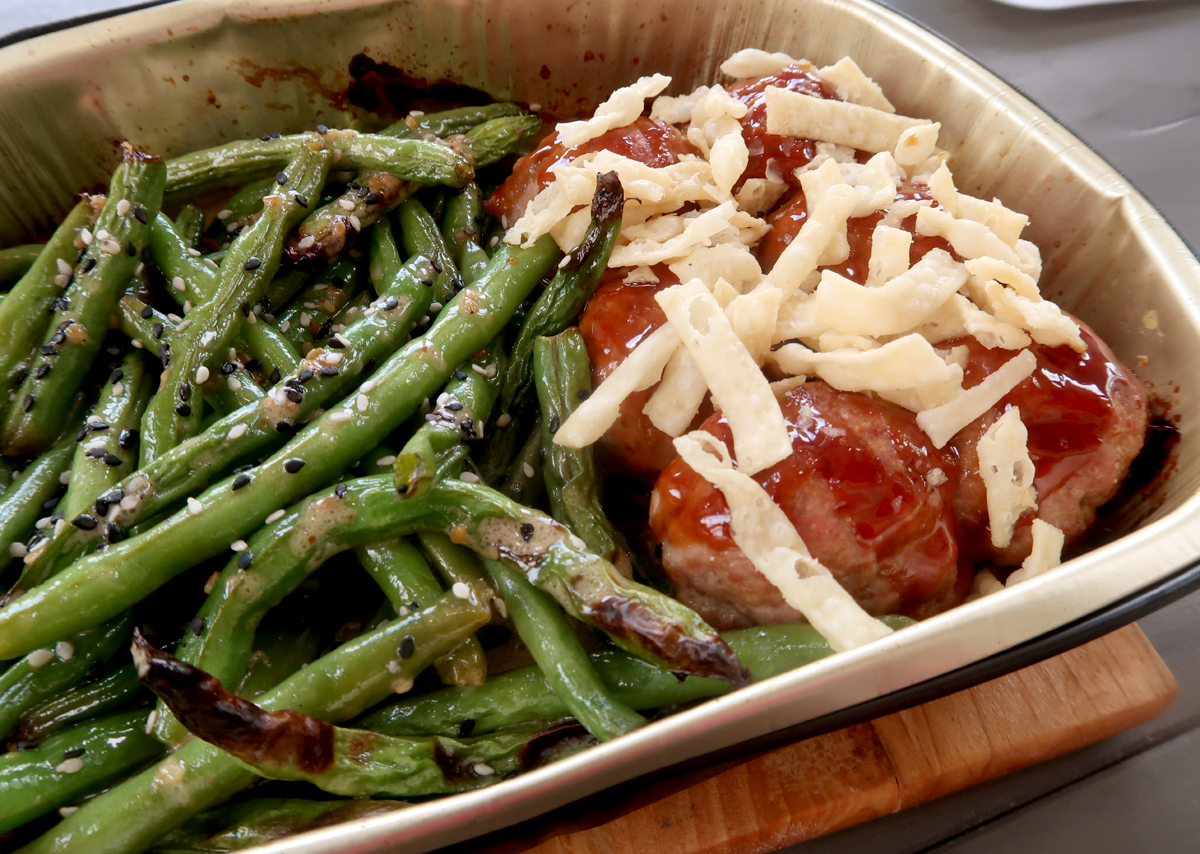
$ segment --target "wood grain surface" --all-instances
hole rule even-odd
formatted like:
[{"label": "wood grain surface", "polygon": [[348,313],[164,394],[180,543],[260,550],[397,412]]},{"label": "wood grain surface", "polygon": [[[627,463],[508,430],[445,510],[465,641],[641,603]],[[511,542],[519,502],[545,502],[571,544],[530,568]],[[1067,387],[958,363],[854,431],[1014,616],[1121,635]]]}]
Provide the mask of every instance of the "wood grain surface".
[{"label": "wood grain surface", "polygon": [[642,788],[631,788],[585,800],[570,818],[531,830],[528,826],[483,850],[488,854],[753,854],[771,851],[922,803],[1095,742],[1154,717],[1172,702],[1177,689],[1174,677],[1138,627],[1131,625],[1046,661],[964,691],[889,716]]}]

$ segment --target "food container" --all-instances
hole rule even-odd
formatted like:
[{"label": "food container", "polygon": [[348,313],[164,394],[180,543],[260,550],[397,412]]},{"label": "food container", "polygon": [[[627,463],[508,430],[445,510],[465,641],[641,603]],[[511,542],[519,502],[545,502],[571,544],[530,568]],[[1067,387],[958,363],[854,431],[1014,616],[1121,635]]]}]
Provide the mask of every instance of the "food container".
[{"label": "food container", "polygon": [[[418,80],[443,81],[530,103],[558,116],[574,115],[644,73],[672,74],[674,94],[716,80],[719,61],[743,46],[785,51],[823,64],[851,54],[904,114],[938,120],[959,187],[1031,215],[1027,237],[1040,244],[1046,261],[1043,290],[1089,323],[1147,383],[1181,433],[1171,459],[1152,491],[1123,509],[1107,543],[1041,577],[943,614],[861,649],[818,662],[660,721],[624,738],[489,788],[285,840],[264,852],[425,851],[523,820],[622,781],[753,740],[810,735],[979,682],[1098,635],[1200,585],[1200,446],[1200,394],[1188,379],[1200,347],[1200,265],[1161,217],[1117,173],[1040,109],[961,53],[903,18],[863,0],[386,0],[211,2],[185,0],[18,42],[0,50],[0,145],[7,166],[0,174],[0,238],[22,243],[65,211],[74,192],[107,180],[121,138],[166,156],[236,138],[338,123],[344,109],[372,121],[345,97],[356,73],[382,62]],[[390,73],[387,94],[403,110],[404,76]]]}]

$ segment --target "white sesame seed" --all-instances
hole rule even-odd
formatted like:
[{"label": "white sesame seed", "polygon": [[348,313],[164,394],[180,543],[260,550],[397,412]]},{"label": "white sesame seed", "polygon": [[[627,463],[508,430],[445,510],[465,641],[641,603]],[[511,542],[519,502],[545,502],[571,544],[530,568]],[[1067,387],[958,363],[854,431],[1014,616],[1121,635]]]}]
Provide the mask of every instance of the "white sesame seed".
[{"label": "white sesame seed", "polygon": [[335,366],[341,363],[344,358],[344,354],[338,353],[326,352],[323,357],[323,359],[329,366]]},{"label": "white sesame seed", "polygon": [[35,530],[43,530],[51,525],[51,517],[43,517],[38,519],[35,523]]},{"label": "white sesame seed", "polygon": [[[183,319],[178,323],[176,330],[177,332],[181,332],[192,326],[194,321],[190,319]],[[188,308],[190,309],[190,304],[188,304]]]},{"label": "white sesame seed", "polygon": [[481,375],[486,376],[486,370],[484,367],[474,364],[471,365],[472,370]]},{"label": "white sesame seed", "polygon": [[55,770],[60,773],[69,774],[76,773],[84,768],[82,759],[78,757],[70,758],[65,760],[56,766]]},{"label": "white sesame seed", "polygon": [[465,471],[460,474],[459,479],[464,482],[471,483],[479,483],[480,479],[478,475],[468,471]]},{"label": "white sesame seed", "polygon": [[522,470],[526,477],[531,478],[535,476],[535,471],[532,465],[525,461],[522,465]]},{"label": "white sesame seed", "polygon": [[90,230],[85,227],[80,229],[79,235],[82,243],[86,246],[90,245],[93,241],[93,235]]},{"label": "white sesame seed", "polygon": [[218,219],[223,220],[228,219],[233,213],[233,211],[229,209],[223,209],[216,214]]},{"label": "white sesame seed", "polygon": [[343,210],[348,211],[353,211],[356,206],[354,202],[348,199],[343,198],[339,200],[339,205]]},{"label": "white sesame seed", "polygon": [[53,660],[56,657],[53,651],[46,649],[38,649],[30,653],[27,657],[27,662],[30,668],[36,669],[41,667]]},{"label": "white sesame seed", "polygon": [[350,347],[352,343],[339,334],[335,334],[331,336],[345,347]]},{"label": "white sesame seed", "polygon": [[[207,258],[203,261],[208,265],[214,270],[219,270],[219,266],[212,258]],[[222,247],[227,249],[227,244],[226,247]]]},{"label": "white sesame seed", "polygon": [[426,314],[427,315],[424,315],[420,322],[422,324],[428,324],[431,318],[430,315]]},{"label": "white sesame seed", "polygon": [[285,514],[284,510],[280,509],[271,513],[265,520],[266,524],[272,524],[282,519]]},{"label": "white sesame seed", "polygon": [[63,275],[69,276],[73,271],[73,267],[69,262],[62,258],[58,258],[56,262],[57,268]]},{"label": "white sesame seed", "polygon": [[315,243],[315,236],[309,235],[302,238],[298,243],[298,248],[305,250],[311,248]]},{"label": "white sesame seed", "polygon": [[192,248],[187,249],[187,253],[193,257],[199,257],[203,254],[199,250]]},{"label": "white sesame seed", "polygon": [[104,229],[99,229],[95,234],[96,239],[103,241],[108,239],[112,236],[108,231]]},{"label": "white sesame seed", "polygon": [[195,383],[201,384],[207,381],[210,375],[209,369],[205,366],[201,366],[196,370],[195,379]]},{"label": "white sesame seed", "polygon": [[396,461],[396,455],[387,455],[377,460],[377,465],[381,467],[391,467]]},{"label": "white sesame seed", "polygon": [[264,306],[260,303],[256,303],[251,311],[256,315],[262,315],[264,310]]},{"label": "white sesame seed", "polygon": [[489,247],[494,248],[499,244],[500,238],[499,236],[494,236],[489,240]]},{"label": "white sesame seed", "polygon": [[248,548],[248,544],[243,540],[238,540],[231,543],[230,547],[232,551],[236,552],[240,552],[244,551]]},{"label": "white sesame seed", "polygon": [[245,434],[248,428],[246,424],[237,424],[227,433],[227,438],[231,440],[236,440]]},{"label": "white sesame seed", "polygon": [[238,359],[236,348],[230,346],[227,351],[228,361],[232,362],[236,362]]},{"label": "white sesame seed", "polygon": [[248,315],[246,319],[248,323],[252,325],[257,323],[257,314],[252,311]]},{"label": "white sesame seed", "polygon": [[176,324],[181,323],[183,318],[179,315],[172,313],[168,313],[166,318]]},{"label": "white sesame seed", "polygon": [[226,232],[231,234],[238,232],[239,226],[236,221],[231,223],[226,226]]},{"label": "white sesame seed", "polygon": [[110,238],[103,241],[101,245],[101,251],[106,254],[113,255],[119,254],[122,250],[121,245],[116,241]]},{"label": "white sesame seed", "polygon": [[537,112],[541,110],[541,105],[537,103],[530,103],[529,106],[529,110],[533,112]]},{"label": "white sesame seed", "polygon": [[570,543],[576,548],[581,550],[586,549],[586,543],[582,539],[572,533],[569,537]]},{"label": "white sesame seed", "polygon": [[439,302],[434,302],[430,304],[430,311],[435,313],[440,311],[443,307],[443,304]]},{"label": "white sesame seed", "polygon": [[358,216],[352,213],[348,218],[349,222],[356,232],[361,231],[362,227],[361,222]]},{"label": "white sesame seed", "polygon": [[565,268],[570,261],[570,256],[568,255],[562,258],[556,267],[559,269]]},{"label": "white sesame seed", "polygon": [[172,286],[177,290],[182,291],[186,291],[186,281],[181,277],[177,276],[172,279]]},{"label": "white sesame seed", "polygon": [[58,809],[60,816],[64,818],[69,817],[79,810],[79,807],[75,806],[63,806]]},{"label": "white sesame seed", "polygon": [[9,552],[11,556],[19,558],[25,557],[28,552],[27,546],[23,543],[18,542],[14,542],[9,545]]},{"label": "white sesame seed", "polygon": [[144,347],[143,342],[139,339],[132,339],[131,342],[132,346],[138,349],[142,349]]},{"label": "white sesame seed", "polygon": [[122,199],[117,202],[116,207],[117,214],[122,217],[128,214],[132,206],[128,199]]},{"label": "white sesame seed", "polygon": [[366,380],[360,387],[360,392],[368,394],[376,388],[377,384],[376,380]]},{"label": "white sesame seed", "polygon": [[126,495],[120,502],[120,508],[127,511],[131,511],[137,508],[141,501],[140,496],[132,494],[130,495]]},{"label": "white sesame seed", "polygon": [[154,709],[149,714],[146,721],[145,730],[147,734],[151,733],[157,723],[158,715],[158,710]]},{"label": "white sesame seed", "polygon": [[67,641],[58,641],[55,646],[55,653],[58,658],[63,661],[69,661],[73,658],[75,651],[73,644]]},{"label": "white sesame seed", "polygon": [[398,613],[401,618],[407,616],[410,612],[409,608],[406,606],[399,606]]},{"label": "white sesame seed", "polygon": [[192,308],[192,304],[190,300],[186,300],[182,306],[184,315],[188,314]]},{"label": "white sesame seed", "polygon": [[474,764],[473,769],[476,775],[481,776],[489,776],[495,773],[493,767],[481,762]]},{"label": "white sesame seed", "polygon": [[206,581],[202,591],[207,595],[211,593],[215,587],[220,577],[220,571],[214,571]]},{"label": "white sesame seed", "polygon": [[349,410],[344,409],[338,410],[329,413],[329,419],[336,423],[346,422],[352,418],[352,412]]},{"label": "white sesame seed", "polygon": [[[414,684],[413,679],[399,679],[394,682],[392,686],[393,693],[401,694],[406,693],[411,690]],[[340,151],[335,149],[335,154],[340,154]]]},{"label": "white sesame seed", "polygon": [[118,382],[112,386],[112,391],[114,395],[119,396],[123,395],[125,388],[123,382]]},{"label": "white sesame seed", "polygon": [[496,422],[498,427],[504,427],[511,423],[511,416],[509,413],[505,412],[498,417]]},{"label": "white sesame seed", "polygon": [[306,312],[301,312],[299,319],[301,326],[308,326],[311,321],[310,315]]},{"label": "white sesame seed", "polygon": [[397,660],[393,659],[387,663],[386,668],[390,674],[399,674],[402,670],[402,664]]},{"label": "white sesame seed", "polygon": [[437,406],[442,406],[446,404],[446,403],[450,401],[450,396],[448,392],[443,392],[438,395],[435,402]]},{"label": "white sesame seed", "polygon": [[331,331],[335,333],[340,333],[344,331],[347,325],[343,324],[335,324],[331,327]]},{"label": "white sesame seed", "polygon": [[61,474],[59,479],[61,484],[68,484],[72,473],[72,469],[68,469]]},{"label": "white sesame seed", "polygon": [[241,390],[243,384],[236,377],[230,376],[227,380],[227,385],[230,391],[236,392]]},{"label": "white sesame seed", "polygon": [[204,508],[202,503],[197,499],[193,497],[189,497],[186,502],[190,513],[196,515],[202,512]]},{"label": "white sesame seed", "polygon": [[280,332],[286,333],[290,327],[290,322],[286,319],[280,322],[279,327]]},{"label": "white sesame seed", "polygon": [[461,582],[455,582],[452,586],[451,591],[455,597],[465,600],[469,600],[471,597],[471,591],[469,586],[465,583],[460,581]]},{"label": "white sesame seed", "polygon": [[508,616],[506,603],[504,599],[499,597],[493,597],[493,603],[497,611],[501,617],[506,619]]},{"label": "white sesame seed", "polygon": [[361,412],[365,412],[367,409],[369,404],[369,400],[365,394],[358,394],[355,401],[357,409]]}]

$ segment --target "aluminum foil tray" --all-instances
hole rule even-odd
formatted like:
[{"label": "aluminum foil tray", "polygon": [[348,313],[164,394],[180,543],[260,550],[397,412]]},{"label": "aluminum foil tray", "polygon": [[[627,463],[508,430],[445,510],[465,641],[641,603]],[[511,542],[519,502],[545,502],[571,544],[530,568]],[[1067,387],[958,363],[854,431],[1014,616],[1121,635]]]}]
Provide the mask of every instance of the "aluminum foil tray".
[{"label": "aluminum foil tray", "polygon": [[337,123],[344,112],[352,58],[361,54],[423,80],[462,84],[567,117],[595,105],[613,89],[654,70],[674,76],[675,94],[716,79],[719,61],[742,46],[780,50],[824,64],[849,54],[882,85],[901,113],[939,120],[959,187],[977,195],[998,197],[1033,219],[1026,235],[1041,246],[1046,263],[1043,290],[1092,325],[1165,405],[1181,436],[1153,497],[1127,506],[1109,542],[1029,582],[943,614],[862,649],[818,662],[652,724],[633,734],[493,787],[287,839],[260,850],[281,853],[402,851],[415,854],[525,820],[626,780],[743,745],[814,734],[990,678],[1096,636],[1200,585],[1200,435],[1200,390],[1186,380],[1200,351],[1200,263],[1140,194],[1053,118],[962,53],[896,14],[864,0],[299,0],[183,0],[21,41],[0,50],[0,239],[21,243],[66,211],[74,192],[106,181],[120,139],[167,156],[231,139]]}]

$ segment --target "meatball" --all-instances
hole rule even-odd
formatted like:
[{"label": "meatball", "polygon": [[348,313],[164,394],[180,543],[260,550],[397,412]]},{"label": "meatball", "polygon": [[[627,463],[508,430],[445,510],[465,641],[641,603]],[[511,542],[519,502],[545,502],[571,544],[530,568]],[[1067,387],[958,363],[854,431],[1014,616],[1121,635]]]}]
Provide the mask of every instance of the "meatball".
[{"label": "meatball", "polygon": [[[763,270],[769,272],[785,249],[795,238],[807,219],[806,201],[802,191],[797,193],[767,217],[772,227],[757,246],[757,255]],[[874,231],[886,213],[882,210],[864,217],[850,218],[847,222],[847,242],[851,251],[847,260],[840,264],[820,268],[832,270],[859,284],[866,284]],[[941,248],[957,258],[948,242],[942,238],[916,234],[916,215],[904,219],[900,226],[914,235],[910,251],[910,265],[915,263],[934,248]],[[896,200],[926,200],[932,198],[927,185],[906,182],[898,188]]]},{"label": "meatball", "polygon": [[[965,561],[989,560],[1000,566],[1018,566],[1031,550],[1031,523],[1036,517],[1063,530],[1068,544],[1080,537],[1093,522],[1098,508],[1113,497],[1144,442],[1148,421],[1147,393],[1141,383],[1085,324],[1079,323],[1087,351],[1081,355],[1068,347],[1045,347],[1034,343],[1029,349],[1037,356],[1037,369],[987,413],[960,432],[949,445],[960,457],[960,477],[956,498],[960,529],[960,545]],[[1017,406],[1028,432],[1027,447],[1036,471],[1034,481],[1038,503],[1037,512],[1027,511],[1019,520],[1008,547],[999,550],[991,546],[984,484],[978,473],[977,443],[989,427],[1011,406]],[[1014,354],[1002,349],[988,350],[972,337],[946,342],[942,346],[966,345],[970,349],[963,387],[975,386]]]},{"label": "meatball", "polygon": [[534,151],[518,160],[512,173],[484,204],[486,208],[508,225],[512,225],[524,212],[527,205],[537,194],[554,180],[552,168],[556,165],[595,151],[607,150],[656,168],[668,166],[678,162],[682,154],[700,154],[679,130],[664,122],[642,117],[627,126],[609,131],[583,144],[568,149],[561,143],[557,132],[550,133]]},{"label": "meatball", "polygon": [[747,105],[749,112],[740,120],[749,155],[747,167],[740,180],[766,177],[768,169],[794,187],[800,186],[793,174],[794,170],[808,163],[816,153],[816,144],[813,140],[768,134],[767,128],[765,92],[768,87],[777,87],[824,99],[839,100],[832,87],[815,73],[793,65],[767,76],[744,81],[727,89],[731,96]]},{"label": "meatball", "polygon": [[[790,391],[780,403],[794,444],[791,457],[753,476],[787,515],[810,550],[869,613],[926,616],[948,608],[960,599],[954,494],[956,482],[953,460],[934,449],[909,412],[858,393],[840,392],[821,382],[809,382]],[[651,499],[650,524],[661,546],[664,569],[676,587],[676,596],[719,629],[803,620],[736,545],[731,535],[728,506],[721,492],[677,457],[658,478]],[[701,427],[732,446],[731,432],[724,417],[716,412]]]},{"label": "meatball", "polygon": [[[630,272],[625,269],[609,270],[585,308],[578,325],[591,360],[593,385],[599,385],[651,333],[666,322],[665,314],[655,299],[655,293],[679,282],[666,266],[658,266],[653,269],[660,282],[625,281]],[[657,384],[647,389],[631,394],[622,402],[619,418],[595,446],[604,468],[650,484],[676,455],[671,437],[654,426],[642,410],[657,388]],[[708,406],[697,416],[696,425],[712,411]]]}]

